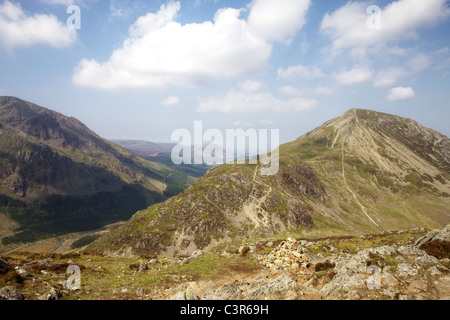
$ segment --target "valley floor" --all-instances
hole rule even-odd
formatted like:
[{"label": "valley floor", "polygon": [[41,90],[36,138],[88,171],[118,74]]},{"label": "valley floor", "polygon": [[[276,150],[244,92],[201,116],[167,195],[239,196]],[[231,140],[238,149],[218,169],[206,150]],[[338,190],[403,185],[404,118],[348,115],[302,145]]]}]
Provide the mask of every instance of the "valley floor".
[{"label": "valley floor", "polygon": [[[174,258],[143,256],[137,258],[96,256],[77,252],[65,253],[45,253],[15,252],[0,256],[0,299],[23,298],[27,300],[47,300],[51,299],[74,300],[179,300],[187,299],[218,300],[358,300],[362,299],[383,300],[437,300],[450,298],[450,242],[438,240],[431,237],[425,238],[428,244],[417,246],[430,231],[423,229],[406,230],[358,237],[341,237],[318,239],[289,239],[282,241],[254,243],[230,248],[218,253],[195,252],[192,256]],[[67,284],[69,276],[67,269],[74,264],[80,268],[81,287],[69,290]],[[449,236],[450,226],[440,230]]]}]

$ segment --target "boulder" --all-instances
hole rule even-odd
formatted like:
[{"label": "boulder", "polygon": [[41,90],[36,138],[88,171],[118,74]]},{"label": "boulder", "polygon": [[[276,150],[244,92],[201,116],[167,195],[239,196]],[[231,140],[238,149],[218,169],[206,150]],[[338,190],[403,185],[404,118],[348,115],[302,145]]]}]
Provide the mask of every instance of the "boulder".
[{"label": "boulder", "polygon": [[418,270],[406,263],[402,263],[397,266],[398,273],[399,271],[400,276],[415,276],[418,274]]},{"label": "boulder", "polygon": [[434,230],[430,232],[425,236],[418,238],[414,244],[415,247],[419,247],[427,243],[437,240],[445,241],[450,242],[450,225],[448,225],[443,228],[438,230]]},{"label": "boulder", "polygon": [[10,269],[10,265],[5,261],[0,259],[0,274],[6,274]]},{"label": "boulder", "polygon": [[143,272],[147,270],[148,270],[148,264],[145,262],[141,262],[139,266],[139,272]]},{"label": "boulder", "polygon": [[235,284],[229,284],[231,285],[226,285],[218,289],[214,290],[208,292],[203,295],[202,300],[242,300],[242,294],[243,290],[239,288],[239,285]]},{"label": "boulder", "polygon": [[422,250],[421,250],[414,246],[403,246],[399,248],[398,247],[398,251],[401,255],[406,256],[421,256],[426,254],[427,253]]},{"label": "boulder", "polygon": [[176,294],[169,298],[169,300],[178,301],[193,301],[200,300],[200,299],[194,292],[188,291],[180,291],[176,293]]},{"label": "boulder", "polygon": [[23,295],[18,291],[16,287],[12,286],[8,286],[1,289],[0,290],[0,300],[25,300]]}]

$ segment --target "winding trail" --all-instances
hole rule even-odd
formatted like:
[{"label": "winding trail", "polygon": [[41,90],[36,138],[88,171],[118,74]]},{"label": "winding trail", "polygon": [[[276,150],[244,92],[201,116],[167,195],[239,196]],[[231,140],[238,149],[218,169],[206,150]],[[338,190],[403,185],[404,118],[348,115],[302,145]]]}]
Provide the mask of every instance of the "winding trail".
[{"label": "winding trail", "polygon": [[366,208],[363,206],[357,198],[355,193],[351,190],[347,183],[345,175],[345,168],[344,157],[345,159],[344,144],[346,143],[343,143],[342,148],[342,175],[345,186],[349,192],[353,195],[353,197],[357,203],[361,208],[361,209],[368,219],[379,228],[381,227],[370,217],[370,216],[367,212]]},{"label": "winding trail", "polygon": [[[256,179],[259,171],[259,165],[257,165],[254,172],[253,177],[253,186],[248,200],[246,204],[244,204],[244,210],[246,214],[253,222],[258,228],[262,225],[267,227],[270,223],[269,213],[262,207],[270,193],[274,190],[270,185]],[[259,197],[256,195],[257,190],[254,185],[259,185],[263,186],[265,190],[268,190],[263,196]],[[259,215],[264,216],[260,219]]]}]

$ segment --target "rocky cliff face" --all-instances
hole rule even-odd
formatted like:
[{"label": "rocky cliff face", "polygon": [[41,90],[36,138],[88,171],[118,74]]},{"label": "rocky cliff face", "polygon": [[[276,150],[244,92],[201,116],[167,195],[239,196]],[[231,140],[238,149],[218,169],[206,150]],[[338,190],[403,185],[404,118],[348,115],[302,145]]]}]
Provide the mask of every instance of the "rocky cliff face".
[{"label": "rocky cliff face", "polygon": [[189,253],[199,249],[206,250],[221,244],[241,239],[268,238],[287,233],[307,235],[355,234],[421,226],[434,227],[450,222],[450,185],[448,156],[450,143],[448,138],[411,120],[372,111],[354,109],[320,127],[295,141],[280,147],[280,170],[276,176],[261,177],[257,166],[247,165],[226,165],[215,168],[188,190],[162,204],[136,214],[129,223],[95,242],[89,249],[118,254],[164,253],[170,255],[176,253]]},{"label": "rocky cliff face", "polygon": [[[19,223],[23,229],[18,231],[14,236],[3,239],[1,243],[6,244],[34,240],[42,234],[84,230],[97,228],[104,224],[129,218],[133,213],[150,205],[164,200],[173,195],[172,191],[185,188],[184,182],[176,182],[165,178],[175,172],[176,168],[142,159],[133,155],[124,148],[101,138],[78,120],[13,97],[0,97],[0,221],[11,219]],[[4,235],[14,233],[14,230],[2,230],[0,234],[0,240]]]}]

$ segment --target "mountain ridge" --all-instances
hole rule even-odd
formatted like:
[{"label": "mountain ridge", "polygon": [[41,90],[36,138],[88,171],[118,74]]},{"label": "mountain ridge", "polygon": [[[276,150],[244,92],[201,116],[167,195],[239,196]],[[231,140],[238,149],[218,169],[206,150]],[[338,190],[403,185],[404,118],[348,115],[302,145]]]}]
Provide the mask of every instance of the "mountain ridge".
[{"label": "mountain ridge", "polygon": [[31,241],[47,234],[95,229],[109,223],[128,219],[135,212],[152,204],[165,200],[181,191],[197,178],[176,181],[168,180],[167,176],[176,172],[176,168],[165,164],[149,161],[134,155],[123,147],[103,139],[78,120],[14,97],[0,97],[0,235],[3,245]]},{"label": "mountain ridge", "polygon": [[142,254],[147,253],[188,254],[197,249],[208,250],[225,245],[230,242],[259,238],[271,238],[289,234],[310,236],[375,233],[396,228],[423,227],[437,227],[450,222],[450,215],[447,208],[450,203],[449,166],[446,156],[450,151],[450,143],[448,138],[409,119],[362,109],[351,109],[338,118],[333,119],[294,141],[280,146],[280,171],[276,176],[263,177],[257,174],[258,165],[224,165],[213,169],[195,184],[176,197],[137,213],[128,223],[94,242],[88,249],[115,254]]}]

